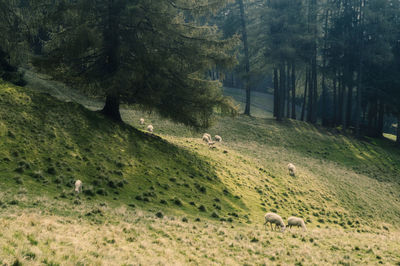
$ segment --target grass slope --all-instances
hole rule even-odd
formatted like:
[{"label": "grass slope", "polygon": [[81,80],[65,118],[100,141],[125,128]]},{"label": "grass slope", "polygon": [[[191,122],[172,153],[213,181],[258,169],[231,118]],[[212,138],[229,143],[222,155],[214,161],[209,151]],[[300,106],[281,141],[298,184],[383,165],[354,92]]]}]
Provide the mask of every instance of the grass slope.
[{"label": "grass slope", "polygon": [[[123,109],[123,120],[139,129],[109,121],[96,112],[89,111],[78,104],[61,102],[47,95],[1,83],[0,88],[0,202],[2,209],[0,217],[0,263],[13,264],[16,260],[30,264],[89,264],[122,265],[131,263],[156,264],[320,264],[399,263],[400,187],[399,183],[400,153],[384,140],[358,141],[296,121],[276,122],[271,119],[240,117],[236,119],[219,118],[209,133],[222,135],[225,140],[214,149],[210,149],[200,141],[200,133],[151,115],[128,108]],[[276,211],[285,219],[292,214],[305,217],[309,232],[294,230],[288,233],[266,232],[262,225],[264,211]],[[153,125],[158,136],[145,134],[137,122],[141,116]],[[79,178],[85,183],[84,193],[79,196],[73,195],[73,181]],[[295,163],[298,169],[296,177],[288,176],[286,166],[289,161]]]}]

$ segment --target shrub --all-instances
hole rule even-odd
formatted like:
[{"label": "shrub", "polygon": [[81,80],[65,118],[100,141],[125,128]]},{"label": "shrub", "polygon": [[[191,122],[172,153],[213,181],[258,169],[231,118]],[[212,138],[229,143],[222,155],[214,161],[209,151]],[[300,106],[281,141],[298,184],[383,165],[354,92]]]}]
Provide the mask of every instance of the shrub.
[{"label": "shrub", "polygon": [[108,194],[108,192],[103,188],[99,188],[96,192],[98,195],[107,196]]},{"label": "shrub", "polygon": [[94,197],[95,195],[95,194],[92,188],[90,187],[85,189],[84,188],[83,193],[87,196],[89,196]]},{"label": "shrub", "polygon": [[214,211],[211,215],[212,218],[219,218],[219,215],[215,212]]},{"label": "shrub", "polygon": [[206,207],[204,205],[200,205],[198,209],[200,210],[198,211],[205,212],[206,212]]},{"label": "shrub", "polygon": [[183,204],[181,200],[178,198],[176,196],[173,200],[174,204],[178,206],[182,206]]}]

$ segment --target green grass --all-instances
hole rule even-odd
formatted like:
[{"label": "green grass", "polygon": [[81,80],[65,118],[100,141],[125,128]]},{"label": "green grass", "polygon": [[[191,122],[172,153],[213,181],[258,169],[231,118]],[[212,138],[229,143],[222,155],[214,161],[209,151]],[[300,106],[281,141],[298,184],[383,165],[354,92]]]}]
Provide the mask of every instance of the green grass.
[{"label": "green grass", "polygon": [[[298,264],[375,264],[380,262],[390,264],[399,263],[400,187],[400,153],[388,139],[360,141],[297,121],[290,120],[279,123],[269,118],[240,116],[236,118],[217,117],[214,126],[207,131],[213,135],[221,135],[224,141],[211,149],[201,141],[202,133],[160,118],[155,114],[144,113],[127,106],[122,109],[124,124],[115,123],[75,103],[59,101],[46,94],[0,83],[0,206],[3,210],[0,216],[0,263],[12,264],[16,259],[27,263],[31,260],[44,263],[114,263],[122,265],[133,260],[146,264],[166,263],[203,264],[221,263],[228,264]],[[304,217],[309,232],[265,233],[262,224],[265,211],[275,211],[285,219],[292,215]],[[84,193],[78,196],[73,193],[73,181],[80,178],[84,185]],[[289,176],[286,166],[290,161],[297,166],[296,177]],[[143,131],[150,122],[155,128],[154,136]],[[81,241],[78,230],[83,230],[87,236]],[[141,127],[138,122],[142,116],[147,123]],[[70,236],[71,226],[75,233]],[[48,226],[53,229],[43,231]]]},{"label": "green grass", "polygon": [[[252,116],[263,118],[273,118],[273,95],[254,91],[252,93],[251,110]],[[229,88],[225,87],[224,90],[224,94],[233,98],[239,105],[239,112],[243,113],[245,108],[245,90],[234,88]]]}]

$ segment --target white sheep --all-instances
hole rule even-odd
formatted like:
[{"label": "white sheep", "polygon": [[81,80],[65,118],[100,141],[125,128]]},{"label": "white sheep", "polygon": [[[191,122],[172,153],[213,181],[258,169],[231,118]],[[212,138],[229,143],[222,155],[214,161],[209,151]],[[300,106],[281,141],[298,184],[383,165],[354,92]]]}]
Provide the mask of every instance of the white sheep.
[{"label": "white sheep", "polygon": [[216,142],[211,141],[207,141],[209,142],[207,143],[210,148],[215,148],[215,145],[214,147],[215,143]]},{"label": "white sheep", "polygon": [[218,135],[215,135],[215,140],[218,142],[222,142],[222,137]]},{"label": "white sheep", "polygon": [[287,167],[288,167],[289,173],[290,175],[295,176],[296,171],[296,167],[293,165],[295,164],[289,163]]},{"label": "white sheep", "polygon": [[269,222],[271,226],[271,230],[273,230],[272,224],[276,225],[275,226],[275,230],[279,225],[281,228],[282,232],[284,232],[286,228],[286,227],[282,219],[278,214],[274,213],[266,213],[265,218],[265,222],[264,224],[266,227]]},{"label": "white sheep", "polygon": [[142,124],[143,126],[145,121],[144,118],[140,118],[139,123],[140,121],[141,126]]},{"label": "white sheep", "polygon": [[152,125],[148,125],[147,130],[148,132],[152,133],[154,128],[153,127]]},{"label": "white sheep", "polygon": [[82,193],[82,181],[80,180],[76,180],[75,185],[75,192],[79,194],[81,191]]},{"label": "white sheep", "polygon": [[212,140],[212,139],[210,134],[206,133],[204,133],[202,139],[204,141],[208,143],[213,141]]},{"label": "white sheep", "polygon": [[307,229],[305,225],[305,223],[303,219],[296,217],[289,217],[288,220],[288,227],[291,228],[293,226],[302,227],[302,228],[305,232]]}]

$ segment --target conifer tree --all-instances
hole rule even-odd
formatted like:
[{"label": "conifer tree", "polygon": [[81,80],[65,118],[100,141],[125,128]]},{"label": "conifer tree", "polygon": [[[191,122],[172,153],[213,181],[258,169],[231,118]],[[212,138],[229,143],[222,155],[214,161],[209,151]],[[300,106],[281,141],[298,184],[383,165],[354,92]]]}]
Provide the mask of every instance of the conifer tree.
[{"label": "conifer tree", "polygon": [[45,46],[45,56],[35,60],[36,64],[69,81],[84,87],[94,94],[105,96],[106,102],[102,112],[115,120],[121,120],[119,108],[121,102],[140,105],[144,108],[157,110],[161,115],[194,127],[209,126],[210,118],[215,110],[233,114],[236,110],[231,101],[223,96],[220,82],[207,79],[206,71],[216,66],[223,68],[234,65],[235,57],[232,49],[237,43],[236,39],[223,40],[216,27],[201,22],[223,5],[223,1],[202,0],[198,1],[168,0],[109,0],[103,1],[85,0],[48,2],[44,9],[49,12],[50,30],[50,39]]}]

